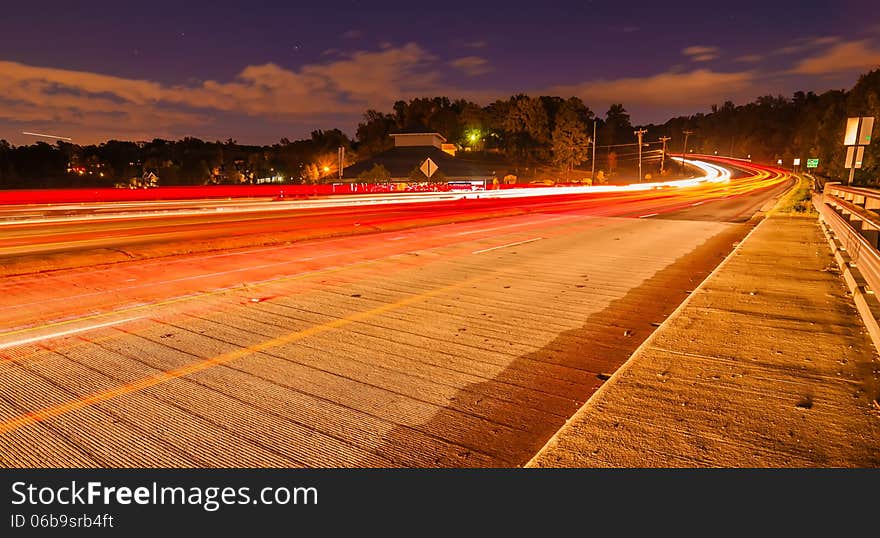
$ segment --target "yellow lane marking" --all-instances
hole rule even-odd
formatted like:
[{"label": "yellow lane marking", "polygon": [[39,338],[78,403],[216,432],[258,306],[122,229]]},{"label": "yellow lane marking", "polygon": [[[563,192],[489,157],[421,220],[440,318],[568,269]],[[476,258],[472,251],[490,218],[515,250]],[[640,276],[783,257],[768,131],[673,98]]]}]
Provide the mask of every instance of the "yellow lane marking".
[{"label": "yellow lane marking", "polygon": [[136,392],[237,360],[245,356],[258,353],[335,329],[400,308],[473,283],[480,277],[431,290],[365,311],[358,312],[344,318],[340,318],[302,330],[293,332],[255,345],[239,349],[150,376],[103,391],[85,396],[36,411],[32,411],[0,423],[0,434],[4,434],[19,428],[56,417],[96,404]]}]

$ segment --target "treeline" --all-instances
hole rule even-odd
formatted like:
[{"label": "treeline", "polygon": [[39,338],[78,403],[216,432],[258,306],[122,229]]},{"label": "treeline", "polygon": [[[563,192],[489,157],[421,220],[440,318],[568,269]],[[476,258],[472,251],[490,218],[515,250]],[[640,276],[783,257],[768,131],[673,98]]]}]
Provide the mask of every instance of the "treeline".
[{"label": "treeline", "polygon": [[323,166],[336,163],[337,147],[342,146],[351,147],[351,142],[346,135],[337,129],[326,131],[313,131],[310,138],[291,142],[286,138],[271,146],[240,145],[234,140],[207,142],[193,137],[174,141],[157,139],[147,142],[137,142],[113,140],[97,145],[82,146],[61,141],[53,145],[41,142],[26,146],[15,147],[0,139],[0,188],[107,187],[152,186],[144,176],[152,173],[160,185],[200,185],[216,183],[230,184],[268,182],[292,182],[317,181],[324,174]]},{"label": "treeline", "polygon": [[[0,188],[34,188],[86,186],[144,186],[149,174],[162,185],[277,182],[294,183],[333,181],[337,176],[337,149],[345,148],[346,165],[382,152],[392,146],[391,132],[424,129],[438,132],[475,158],[486,152],[503,155],[516,170],[552,170],[562,180],[576,169],[585,170],[593,166],[591,140],[595,122],[597,137],[596,168],[606,174],[637,167],[636,129],[645,128],[643,158],[646,172],[659,171],[661,137],[668,137],[667,154],[681,155],[686,132],[688,152],[726,155],[791,166],[793,159],[819,158],[818,173],[833,178],[845,178],[843,136],[847,116],[880,116],[880,69],[862,75],[853,89],[828,91],[819,95],[812,92],[796,92],[792,97],[762,96],[749,104],[735,105],[730,101],[712,107],[711,112],[673,118],[665,123],[634,127],[623,104],[614,104],[600,117],[577,97],[517,95],[482,106],[466,100],[441,97],[396,101],[391,111],[367,110],[353,139],[338,129],[313,131],[309,138],[292,141],[285,138],[269,146],[242,145],[233,140],[209,142],[189,137],[176,141],[158,139],[148,142],[109,141],[98,145],[83,146],[61,142],[52,145],[41,142],[16,147],[0,139]],[[862,169],[855,174],[857,183],[878,184],[879,150],[876,144],[868,147]]]},{"label": "treeline", "polygon": [[[873,116],[880,122],[880,70],[875,70],[861,76],[855,86],[849,91],[833,90],[821,94],[796,92],[791,99],[780,96],[763,96],[748,104],[737,106],[730,102],[712,108],[711,113],[675,118],[662,125],[648,125],[648,136],[670,135],[677,140],[671,143],[672,152],[681,152],[684,130],[693,131],[688,140],[688,147],[696,152],[743,157],[774,164],[781,159],[784,166],[791,167],[795,158],[801,159],[802,169],[807,158],[819,158],[818,174],[836,180],[845,179],[849,172],[844,168],[846,151],[843,142],[847,117]],[[866,149],[862,168],[856,171],[855,182],[872,185],[880,184],[880,146],[871,143]]]}]

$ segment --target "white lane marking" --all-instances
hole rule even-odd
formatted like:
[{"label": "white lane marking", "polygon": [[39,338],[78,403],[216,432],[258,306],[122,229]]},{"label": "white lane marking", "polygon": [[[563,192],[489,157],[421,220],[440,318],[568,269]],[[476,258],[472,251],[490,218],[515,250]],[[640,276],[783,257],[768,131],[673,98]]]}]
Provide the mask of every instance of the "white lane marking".
[{"label": "white lane marking", "polygon": [[543,237],[540,237],[527,240],[501,245],[481,250],[473,251],[472,254],[478,254],[508,247],[520,245],[537,241],[543,239]]},{"label": "white lane marking", "polygon": [[642,215],[637,218],[647,218],[652,217],[658,215],[658,213],[652,213],[650,214]]},{"label": "white lane marking", "polygon": [[50,334],[37,336],[15,341],[0,343],[0,350],[24,345],[40,341],[58,338],[69,335],[93,330],[106,327],[120,324],[140,319],[139,316],[130,318],[77,328]]},{"label": "white lane marking", "polygon": [[[455,233],[454,236],[460,236],[493,231],[510,228],[535,225],[535,223],[530,221],[531,222],[517,223],[511,224],[493,227],[494,228],[481,228],[473,230]],[[551,222],[568,219],[572,217],[564,216],[559,217],[554,217],[541,220],[538,224],[541,225]]]},{"label": "white lane marking", "polygon": [[[200,277],[205,278],[239,272],[249,269],[267,268],[269,267],[347,255],[351,253],[367,252],[383,249],[382,244],[375,247],[343,252],[338,251],[318,256],[293,259],[261,265],[168,280],[163,280],[118,288],[112,291],[117,292],[148,288],[153,286],[182,281],[193,280]],[[265,251],[284,251],[302,248],[309,248],[309,241],[285,246],[275,246],[209,255],[201,255],[194,258],[185,258],[157,263],[148,263],[145,267],[166,267],[171,264],[186,263],[196,263],[203,260],[229,257],[246,256]],[[561,220],[572,221],[579,221],[594,218],[598,215],[591,214],[587,215],[552,217],[539,222],[537,226],[545,226]],[[50,299],[47,302],[67,301],[106,294],[106,290],[86,293]],[[322,246],[339,243],[351,242],[357,238],[344,237],[333,239],[317,239]],[[489,230],[483,229],[475,230],[475,232],[484,232],[492,230],[530,225],[535,225],[534,221],[496,227]],[[442,224],[435,226],[427,227],[442,238],[443,230],[458,224]],[[44,304],[46,300],[10,305],[9,308],[26,308],[36,304]],[[454,242],[443,245],[437,245],[424,249],[408,252],[426,252],[432,249],[458,244]],[[286,276],[306,276],[315,271],[306,271]],[[235,289],[235,286],[219,288],[219,290]],[[255,282],[272,282],[271,278],[264,281]],[[388,257],[396,256],[403,253],[397,253]],[[346,267],[347,265],[333,267]],[[376,259],[388,259],[386,257]]]}]

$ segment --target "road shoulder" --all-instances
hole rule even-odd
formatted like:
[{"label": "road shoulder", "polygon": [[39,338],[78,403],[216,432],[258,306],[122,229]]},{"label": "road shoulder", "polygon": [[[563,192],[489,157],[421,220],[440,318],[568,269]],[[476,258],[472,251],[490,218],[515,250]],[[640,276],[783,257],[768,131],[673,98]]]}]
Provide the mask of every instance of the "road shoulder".
[{"label": "road shoulder", "polygon": [[880,365],[875,350],[843,282],[817,221],[772,213],[747,238],[599,391],[557,433],[526,466],[537,467],[870,467],[880,466],[880,410],[877,403]]}]

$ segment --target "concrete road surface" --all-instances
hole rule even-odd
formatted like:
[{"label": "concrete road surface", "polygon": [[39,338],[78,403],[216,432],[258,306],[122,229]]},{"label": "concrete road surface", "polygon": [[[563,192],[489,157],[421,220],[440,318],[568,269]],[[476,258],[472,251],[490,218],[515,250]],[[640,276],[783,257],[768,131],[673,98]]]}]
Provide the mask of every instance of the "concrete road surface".
[{"label": "concrete road surface", "polygon": [[[517,466],[525,464],[753,226],[743,220],[786,185],[733,198],[708,201],[655,218],[638,208],[641,218],[609,217],[579,206],[408,230],[129,262],[4,278],[0,287],[0,466],[96,467],[157,466],[299,466],[322,467],[379,466]],[[710,204],[719,204],[715,222],[704,218]]]}]

